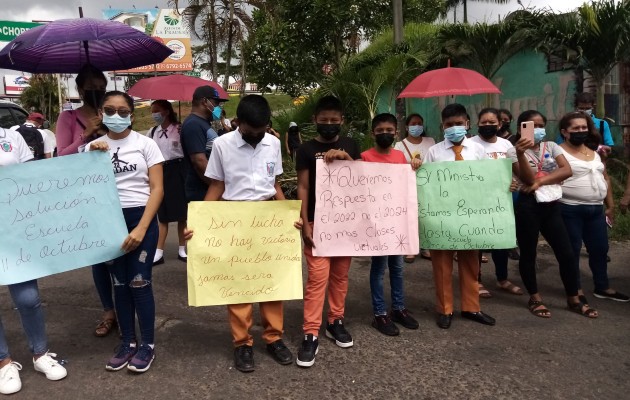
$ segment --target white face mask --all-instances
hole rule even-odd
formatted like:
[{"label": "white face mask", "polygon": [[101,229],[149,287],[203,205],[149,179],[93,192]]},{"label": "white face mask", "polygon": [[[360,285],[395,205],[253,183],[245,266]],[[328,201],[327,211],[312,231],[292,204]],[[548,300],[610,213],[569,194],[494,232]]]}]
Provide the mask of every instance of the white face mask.
[{"label": "white face mask", "polygon": [[163,115],[162,114],[158,112],[159,113],[153,113],[151,114],[153,119],[155,122],[155,123],[159,125],[163,123],[165,119]]}]

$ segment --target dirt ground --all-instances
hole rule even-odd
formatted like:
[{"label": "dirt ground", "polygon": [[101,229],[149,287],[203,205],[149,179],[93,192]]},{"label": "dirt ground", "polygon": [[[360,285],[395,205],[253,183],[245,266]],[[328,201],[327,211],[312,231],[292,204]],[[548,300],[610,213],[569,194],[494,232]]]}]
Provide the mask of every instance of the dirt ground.
[{"label": "dirt ground", "polygon": [[[346,313],[346,324],[354,339],[354,347],[342,350],[321,335],[320,348],[315,365],[309,369],[277,365],[265,351],[258,324],[254,329],[256,372],[244,374],[234,369],[230,334],[225,307],[187,307],[185,264],[176,259],[176,244],[170,236],[166,254],[166,264],[155,267],[153,280],[157,306],[156,359],[150,371],[139,376],[125,371],[109,372],[103,367],[118,343],[117,335],[101,338],[93,337],[93,328],[100,315],[99,304],[89,268],[40,279],[41,296],[45,304],[50,349],[67,361],[68,377],[61,382],[51,382],[33,369],[17,314],[4,287],[0,289],[2,319],[13,358],[25,365],[21,373],[23,388],[14,399],[114,399],[131,398],[154,399],[382,399],[515,399],[630,398],[630,304],[596,299],[592,296],[592,280],[585,256],[581,259],[583,283],[591,304],[600,311],[599,319],[590,320],[567,310],[557,266],[548,248],[542,246],[538,272],[539,287],[553,316],[548,320],[534,317],[526,309],[527,296],[517,296],[498,291],[494,286],[494,268],[492,262],[483,265],[484,281],[495,297],[482,300],[482,309],[497,319],[497,326],[489,327],[456,317],[450,330],[442,330],[435,325],[434,298],[430,261],[420,260],[408,265],[405,272],[406,304],[420,322],[420,329],[414,331],[402,329],[399,337],[386,337],[371,327],[371,308],[369,286],[369,258],[358,258],[353,261]],[[626,243],[611,243],[609,271],[611,287],[630,294],[630,246]],[[302,301],[285,302],[285,341],[295,355],[301,341]],[[510,278],[522,287],[516,261],[510,261]]]}]

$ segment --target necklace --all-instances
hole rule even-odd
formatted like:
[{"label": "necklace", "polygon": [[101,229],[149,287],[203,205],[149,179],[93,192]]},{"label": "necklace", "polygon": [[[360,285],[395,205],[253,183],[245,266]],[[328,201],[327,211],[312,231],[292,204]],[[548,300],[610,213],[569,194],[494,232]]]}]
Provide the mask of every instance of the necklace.
[{"label": "necklace", "polygon": [[578,152],[582,154],[587,157],[590,157],[590,153],[587,151],[582,151],[578,149]]}]

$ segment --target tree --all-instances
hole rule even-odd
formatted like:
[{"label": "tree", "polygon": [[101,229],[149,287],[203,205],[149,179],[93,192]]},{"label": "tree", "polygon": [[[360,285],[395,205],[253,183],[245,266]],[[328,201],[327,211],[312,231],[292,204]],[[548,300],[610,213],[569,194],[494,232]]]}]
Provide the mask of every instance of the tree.
[{"label": "tree", "polygon": [[[41,112],[51,121],[56,121],[60,109],[58,93],[58,84],[56,75],[52,74],[34,74],[29,80],[29,86],[20,94],[20,100],[24,108],[28,110],[32,109]],[[65,99],[65,90],[61,97]]]},{"label": "tree", "polygon": [[[445,0],[445,4],[446,8],[444,13],[442,15],[444,16],[448,10],[454,9],[454,13],[459,4],[463,5],[463,22],[468,24],[468,11],[467,6],[468,0]],[[511,1],[509,0],[469,0],[471,1],[484,2],[488,3],[505,4]]]}]

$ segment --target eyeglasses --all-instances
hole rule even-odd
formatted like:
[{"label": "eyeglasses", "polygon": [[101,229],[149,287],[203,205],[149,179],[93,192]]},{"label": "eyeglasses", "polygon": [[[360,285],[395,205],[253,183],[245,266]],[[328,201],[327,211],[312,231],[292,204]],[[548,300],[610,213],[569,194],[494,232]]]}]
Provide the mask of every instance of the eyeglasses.
[{"label": "eyeglasses", "polygon": [[112,107],[103,107],[103,111],[106,115],[111,116],[115,115],[117,113],[120,117],[125,118],[129,116],[132,113],[130,109],[124,108],[117,109]]}]

